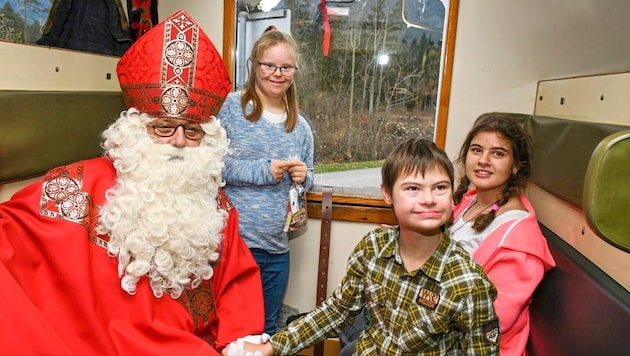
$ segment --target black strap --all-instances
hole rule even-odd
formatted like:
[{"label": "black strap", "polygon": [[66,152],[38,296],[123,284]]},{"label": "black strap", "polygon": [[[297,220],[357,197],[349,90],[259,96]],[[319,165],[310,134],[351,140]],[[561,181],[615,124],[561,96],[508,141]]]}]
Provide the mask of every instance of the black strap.
[{"label": "black strap", "polygon": [[[320,240],[319,259],[318,270],[317,287],[316,304],[319,305],[326,299],[327,289],[329,252],[332,217],[332,187],[322,187],[322,203],[321,226]],[[314,356],[323,356],[324,346],[324,341],[314,345]]]}]

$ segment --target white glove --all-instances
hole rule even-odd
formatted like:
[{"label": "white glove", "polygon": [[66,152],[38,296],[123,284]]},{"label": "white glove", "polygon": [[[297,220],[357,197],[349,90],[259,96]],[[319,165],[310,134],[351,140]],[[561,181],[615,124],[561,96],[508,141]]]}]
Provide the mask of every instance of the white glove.
[{"label": "white glove", "polygon": [[260,344],[265,343],[269,340],[270,336],[265,333],[258,335],[249,335],[239,339],[235,342],[230,343],[227,347],[227,356],[263,356],[261,352],[257,351],[253,353],[244,351],[244,342],[247,342],[255,344]]},{"label": "white glove", "polygon": [[270,337],[271,336],[266,333],[262,333],[264,334],[256,335],[250,335],[243,337],[243,341],[255,344],[261,344],[265,343],[269,341]]}]

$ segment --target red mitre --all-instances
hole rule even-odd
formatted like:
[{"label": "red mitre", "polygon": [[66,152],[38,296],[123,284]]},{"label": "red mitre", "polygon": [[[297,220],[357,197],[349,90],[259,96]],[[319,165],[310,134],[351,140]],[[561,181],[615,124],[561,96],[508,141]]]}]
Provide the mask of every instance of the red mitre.
[{"label": "red mitre", "polygon": [[187,12],[180,10],[145,33],[127,50],[118,63],[117,72],[125,104],[129,107],[133,107],[155,118],[169,118],[184,119],[201,123],[208,122],[212,116],[217,114],[226,96],[231,89],[231,82],[227,71],[220,55],[210,40],[200,27]]}]

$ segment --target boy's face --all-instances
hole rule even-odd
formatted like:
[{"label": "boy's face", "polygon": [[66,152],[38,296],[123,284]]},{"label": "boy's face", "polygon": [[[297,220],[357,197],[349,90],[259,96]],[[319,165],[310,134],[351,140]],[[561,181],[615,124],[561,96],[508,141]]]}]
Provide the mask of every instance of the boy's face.
[{"label": "boy's face", "polygon": [[419,172],[409,175],[401,175],[396,181],[391,192],[387,192],[385,188],[381,185],[381,191],[386,202],[392,205],[401,229],[411,230],[424,235],[432,235],[440,232],[440,227],[448,222],[452,214],[452,188],[449,176],[446,172],[438,168],[434,168],[426,171],[424,176]]}]

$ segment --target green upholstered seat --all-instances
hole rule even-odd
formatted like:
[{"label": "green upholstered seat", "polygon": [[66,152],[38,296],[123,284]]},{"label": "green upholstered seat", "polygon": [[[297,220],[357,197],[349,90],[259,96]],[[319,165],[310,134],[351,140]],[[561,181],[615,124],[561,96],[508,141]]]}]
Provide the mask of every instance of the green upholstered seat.
[{"label": "green upholstered seat", "polygon": [[41,175],[51,168],[84,159],[96,157],[102,154],[100,133],[111,123],[118,118],[125,106],[120,92],[55,92],[33,91],[0,91],[0,184]]},{"label": "green upholstered seat", "polygon": [[482,114],[482,116],[493,115],[497,116],[508,117],[520,123],[525,131],[531,138],[531,143],[533,148],[531,180],[541,188],[559,198],[577,207],[582,209],[584,178],[589,160],[594,149],[602,139],[616,132],[627,130],[628,126],[600,123],[585,122],[560,118],[513,113],[499,113],[495,112]]},{"label": "green upholstered seat", "polygon": [[604,240],[621,249],[630,252],[630,220],[627,216],[630,212],[630,130],[625,130],[613,134],[603,139],[594,150],[588,165],[584,183],[583,200],[583,208],[586,219],[593,230]]}]

